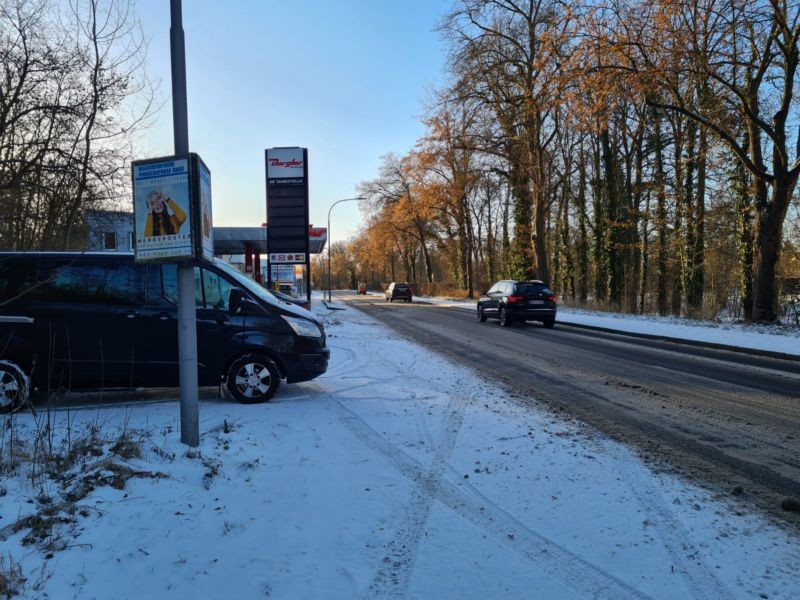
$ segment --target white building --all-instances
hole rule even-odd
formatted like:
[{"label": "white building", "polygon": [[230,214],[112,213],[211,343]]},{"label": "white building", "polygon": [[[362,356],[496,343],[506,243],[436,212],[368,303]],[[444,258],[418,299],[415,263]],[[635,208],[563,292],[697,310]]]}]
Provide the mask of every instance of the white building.
[{"label": "white building", "polygon": [[94,210],[86,212],[85,216],[86,228],[88,233],[87,248],[90,251],[128,252],[133,250],[133,240],[134,218],[133,212]]}]

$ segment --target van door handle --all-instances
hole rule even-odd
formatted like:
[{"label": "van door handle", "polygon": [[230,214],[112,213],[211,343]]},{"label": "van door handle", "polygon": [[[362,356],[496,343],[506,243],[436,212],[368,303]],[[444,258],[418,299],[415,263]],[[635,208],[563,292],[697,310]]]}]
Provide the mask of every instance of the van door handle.
[{"label": "van door handle", "polygon": [[159,320],[165,321],[169,319],[169,314],[165,312],[161,312],[160,314],[159,312]]},{"label": "van door handle", "polygon": [[128,319],[132,319],[136,317],[138,313],[134,310],[129,310],[126,312],[126,316]]}]

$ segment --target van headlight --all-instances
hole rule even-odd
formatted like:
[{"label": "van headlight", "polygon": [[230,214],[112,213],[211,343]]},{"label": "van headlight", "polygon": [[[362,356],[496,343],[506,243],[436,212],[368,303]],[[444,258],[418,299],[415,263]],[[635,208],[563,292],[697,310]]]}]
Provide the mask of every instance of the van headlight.
[{"label": "van headlight", "polygon": [[290,326],[297,335],[305,337],[318,338],[322,338],[322,333],[319,327],[314,323],[305,319],[282,316],[283,320]]}]

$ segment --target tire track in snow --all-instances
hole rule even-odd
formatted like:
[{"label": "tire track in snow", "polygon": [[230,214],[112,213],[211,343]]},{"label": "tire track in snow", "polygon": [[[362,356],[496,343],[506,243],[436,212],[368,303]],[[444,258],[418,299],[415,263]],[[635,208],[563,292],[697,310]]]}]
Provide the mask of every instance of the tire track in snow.
[{"label": "tire track in snow", "polygon": [[729,598],[734,597],[716,577],[700,558],[690,559],[690,549],[696,547],[688,539],[683,529],[661,494],[650,482],[641,465],[627,456],[619,448],[613,448],[609,450],[616,463],[616,467],[640,504],[646,511],[648,522],[653,526],[674,564],[676,572],[681,574],[693,597],[697,599],[714,598]]},{"label": "tire track in snow", "polygon": [[445,417],[443,421],[443,435],[435,450],[430,466],[421,475],[412,491],[411,498],[405,509],[404,516],[393,539],[387,545],[387,552],[378,571],[369,588],[368,598],[405,598],[418,553],[419,541],[423,533],[440,486],[441,480],[453,450],[464,419],[464,410],[469,401],[462,400],[451,400],[445,409]]},{"label": "tire track in snow", "polygon": [[[334,367],[327,370],[325,374],[320,377],[320,380],[343,379],[348,379],[350,374],[357,373],[359,378],[370,379],[374,381],[394,381],[399,378],[395,376],[385,378],[377,378],[364,375],[366,368],[372,366],[378,361],[387,366],[397,367],[396,363],[390,363],[386,358],[381,355],[371,355],[371,359],[365,362],[357,362],[357,357],[355,352],[346,347],[333,344],[329,344],[330,351],[342,352],[348,356],[342,362],[338,362]],[[410,365],[402,366],[404,370],[412,370],[416,363],[416,358]]]},{"label": "tire track in snow", "polygon": [[[343,424],[370,449],[380,455],[403,475],[418,486],[417,490],[430,493],[429,506],[435,498],[466,520],[507,546],[550,576],[583,597],[613,600],[649,598],[630,585],[569,551],[546,537],[532,530],[466,482],[453,483],[441,471],[434,487],[426,480],[433,469],[426,469],[417,461],[385,439],[367,423],[337,399],[325,405],[335,412]],[[419,539],[418,530],[408,526],[409,537],[414,541]],[[399,593],[387,588],[385,597],[400,597]],[[368,597],[374,597],[372,585]]]}]

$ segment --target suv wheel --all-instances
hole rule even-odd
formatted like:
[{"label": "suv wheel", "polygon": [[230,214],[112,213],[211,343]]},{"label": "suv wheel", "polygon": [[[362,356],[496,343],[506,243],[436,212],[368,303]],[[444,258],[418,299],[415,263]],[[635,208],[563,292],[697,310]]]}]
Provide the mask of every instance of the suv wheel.
[{"label": "suv wheel", "polygon": [[499,313],[499,323],[501,327],[509,327],[511,324],[511,320],[507,313],[506,307],[501,307]]},{"label": "suv wheel", "polygon": [[240,403],[250,404],[263,402],[269,400],[276,392],[280,385],[280,373],[274,362],[265,356],[256,354],[246,354],[234,361],[229,368],[227,376],[227,387],[232,396]]},{"label": "suv wheel", "polygon": [[482,305],[478,305],[477,310],[477,317],[479,322],[484,322],[486,321],[486,317],[484,314],[483,306]]},{"label": "suv wheel", "polygon": [[552,318],[547,318],[543,320],[543,326],[546,328],[553,328],[555,324],[555,318],[551,317]]},{"label": "suv wheel", "polygon": [[23,370],[14,363],[7,361],[0,361],[0,414],[4,414],[16,412],[22,408],[28,400],[29,394],[29,381]]}]

